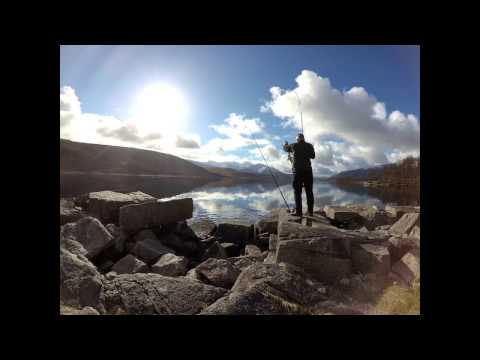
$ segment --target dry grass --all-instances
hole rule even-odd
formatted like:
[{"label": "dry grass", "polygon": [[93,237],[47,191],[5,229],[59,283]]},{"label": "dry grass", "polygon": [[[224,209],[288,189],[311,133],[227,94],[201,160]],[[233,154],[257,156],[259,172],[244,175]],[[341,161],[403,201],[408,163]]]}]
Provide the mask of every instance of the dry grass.
[{"label": "dry grass", "polygon": [[407,315],[420,315],[420,286],[416,285],[412,288],[407,288],[396,285],[386,288],[376,304],[374,312],[378,314]]}]

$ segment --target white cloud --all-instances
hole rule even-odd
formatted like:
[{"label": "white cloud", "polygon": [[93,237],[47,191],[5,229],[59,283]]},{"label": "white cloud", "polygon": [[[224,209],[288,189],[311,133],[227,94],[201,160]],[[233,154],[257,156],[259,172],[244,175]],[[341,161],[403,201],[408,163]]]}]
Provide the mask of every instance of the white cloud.
[{"label": "white cloud", "polygon": [[[300,107],[302,111],[306,139],[314,144],[317,156],[313,164],[321,165],[330,170],[338,171],[360,167],[375,165],[398,159],[406,154],[419,154],[420,150],[419,140],[420,136],[419,120],[412,114],[407,115],[397,110],[388,114],[385,103],[380,102],[362,87],[353,87],[347,91],[339,91],[331,86],[329,79],[323,78],[312,71],[305,70],[296,78],[297,86],[294,90],[286,90],[275,86],[270,89],[271,100],[262,106],[261,111],[268,109],[281,120],[282,126],[300,129]],[[336,138],[336,141],[325,141],[326,137]]]},{"label": "white cloud", "polygon": [[178,135],[177,134],[176,144],[175,142],[176,147],[181,148],[192,149],[196,149],[200,148],[200,139],[198,135],[196,137],[195,135],[191,138],[185,137]]},{"label": "white cloud", "polygon": [[215,138],[209,141],[204,147],[212,153],[217,153],[220,151],[225,153],[237,150],[244,147],[255,146],[255,140],[258,145],[267,145],[271,144],[270,140],[263,138],[257,138],[255,134],[260,132],[264,133],[265,124],[257,118],[249,119],[242,115],[232,113],[224,121],[224,123],[220,125],[209,125],[209,127],[213,129],[218,133],[225,137],[219,138]]},{"label": "white cloud", "polygon": [[200,137],[196,134],[174,133],[176,134],[169,133],[169,129],[165,127],[165,122],[160,121],[153,123],[147,124],[141,121],[136,121],[134,117],[126,120],[121,120],[113,116],[109,116],[89,113],[84,113],[81,108],[80,101],[73,88],[68,86],[60,88],[60,137],[71,140],[81,142],[124,146],[141,148],[171,153],[176,155],[186,150],[194,150],[200,147]]}]

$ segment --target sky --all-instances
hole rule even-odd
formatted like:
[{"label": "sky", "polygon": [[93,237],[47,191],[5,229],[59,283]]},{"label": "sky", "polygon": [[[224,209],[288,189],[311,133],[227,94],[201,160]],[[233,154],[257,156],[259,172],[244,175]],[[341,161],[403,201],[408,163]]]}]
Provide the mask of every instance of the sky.
[{"label": "sky", "polygon": [[341,171],[393,162],[410,155],[420,156],[420,46],[180,46],[176,45],[108,46],[75,46],[60,47],[60,137],[75,141],[142,148],[176,155],[189,160],[225,162],[263,162],[256,141],[270,165],[287,173],[291,167],[281,146],[285,141],[294,142],[296,134],[301,131],[301,119],[306,140],[314,145],[317,157],[311,162],[316,176],[327,176]]}]

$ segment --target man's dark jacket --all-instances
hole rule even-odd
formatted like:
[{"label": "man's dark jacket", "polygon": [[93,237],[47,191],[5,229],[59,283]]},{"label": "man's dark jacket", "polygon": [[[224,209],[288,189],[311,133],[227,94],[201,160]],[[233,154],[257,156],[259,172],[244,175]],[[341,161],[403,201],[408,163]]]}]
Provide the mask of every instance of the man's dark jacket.
[{"label": "man's dark jacket", "polygon": [[309,143],[305,142],[297,142],[289,145],[284,145],[284,150],[288,152],[293,152],[293,156],[292,169],[294,173],[307,170],[311,170],[311,163],[310,159],[315,159],[315,153],[313,145]]}]

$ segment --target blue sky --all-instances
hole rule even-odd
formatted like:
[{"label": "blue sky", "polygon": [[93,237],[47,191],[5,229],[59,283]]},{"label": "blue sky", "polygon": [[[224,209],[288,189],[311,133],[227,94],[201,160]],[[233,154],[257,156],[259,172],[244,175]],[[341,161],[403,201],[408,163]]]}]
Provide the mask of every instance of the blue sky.
[{"label": "blue sky", "polygon": [[[79,141],[121,144],[172,153],[187,158],[204,161],[208,160],[259,161],[258,152],[248,140],[249,136],[239,126],[247,122],[274,164],[281,169],[288,167],[283,155],[276,152],[284,140],[293,141],[298,128],[298,100],[293,101],[293,89],[300,95],[307,140],[317,145],[320,156],[314,164],[318,174],[327,174],[356,167],[397,160],[409,154],[419,154],[419,127],[420,52],[418,46],[62,46],[60,51],[61,137]],[[147,128],[141,129],[136,127],[134,106],[143,90],[151,84],[165,84],[181,94],[183,104],[188,110],[177,133],[167,133],[173,120],[160,111],[154,121],[160,141],[147,143],[141,140],[148,138]],[[187,139],[198,143],[198,147],[180,147],[160,143],[171,136],[180,139]],[[373,107],[380,109],[373,118],[370,113]],[[275,99],[271,87],[277,87],[279,92]],[[213,151],[225,147],[231,150]],[[295,80],[301,77],[302,86]]]}]

